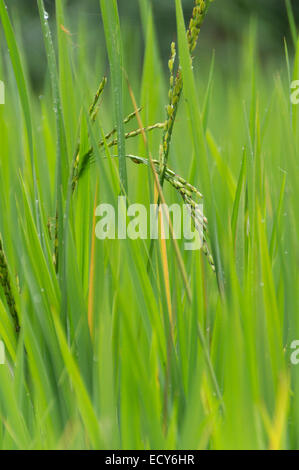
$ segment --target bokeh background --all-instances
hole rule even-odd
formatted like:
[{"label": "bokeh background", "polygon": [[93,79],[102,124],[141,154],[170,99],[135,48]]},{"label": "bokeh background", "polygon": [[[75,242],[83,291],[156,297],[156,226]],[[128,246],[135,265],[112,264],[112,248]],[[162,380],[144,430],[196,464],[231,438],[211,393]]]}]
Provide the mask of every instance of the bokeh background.
[{"label": "bokeh background", "polygon": [[[70,225],[64,223],[67,248],[60,288],[51,262],[54,245],[44,258],[26,200],[29,194],[34,205],[30,158],[15,77],[0,24],[0,78],[7,82],[6,105],[0,109],[0,227],[25,327],[24,336],[28,359],[22,346],[11,350],[20,361],[17,368],[0,373],[0,412],[6,424],[0,427],[0,447],[64,447],[85,448],[99,421],[106,448],[294,448],[299,449],[299,368],[289,366],[290,343],[299,337],[298,297],[299,227],[298,141],[299,107],[289,105],[290,83],[283,42],[286,36],[292,69],[293,49],[284,0],[215,0],[203,25],[194,63],[196,92],[185,82],[169,155],[169,167],[202,190],[214,246],[219,243],[225,285],[222,303],[214,274],[206,261],[183,249],[182,241],[178,241],[191,285],[193,302],[188,306],[171,242],[167,245],[171,304],[175,322],[173,340],[169,341],[168,305],[164,257],[155,256],[152,283],[146,270],[147,254],[143,243],[113,240],[95,244],[95,255],[89,254],[95,202],[117,204],[118,184],[110,159],[100,159],[86,170],[70,205]],[[68,53],[60,49],[60,89],[69,159],[77,146],[79,125],[82,156],[93,142],[84,115],[104,74],[109,78],[92,135],[99,140],[114,127],[111,80],[98,0],[71,0],[66,8],[63,39]],[[49,244],[46,222],[54,239],[59,158],[55,140],[64,148],[61,132],[57,132],[57,105],[53,99],[44,45],[35,0],[6,0],[25,68],[33,86],[29,94],[40,198],[45,220],[44,234]],[[168,86],[167,61],[171,40],[176,38],[175,0],[153,0],[155,37],[147,14],[147,42],[139,6],[151,0],[119,0],[125,66],[145,126],[164,120]],[[129,201],[148,205],[153,200],[153,182],[147,167],[128,162]],[[224,419],[218,415],[218,403],[197,338],[197,321],[202,325],[226,408]],[[66,340],[57,342],[58,320],[51,324],[56,311],[69,317]],[[148,153],[141,138],[127,140],[126,153],[148,157]],[[94,284],[95,342],[89,340],[87,318],[92,309],[87,303]],[[162,131],[147,133],[151,155],[158,157]],[[44,0],[54,36],[56,31],[54,1]],[[132,101],[124,82],[123,116],[133,111]],[[163,190],[168,204],[182,202],[169,184]],[[190,15],[193,0],[184,0],[186,20]],[[216,57],[211,82],[207,82],[214,50]],[[298,0],[291,1],[299,25]],[[72,388],[65,379],[65,369],[74,380]],[[99,180],[99,195],[95,201],[95,181]],[[66,188],[67,167],[61,164]],[[189,114],[186,100],[195,102]],[[125,129],[137,129],[135,119]],[[0,330],[6,334],[8,319]],[[92,413],[86,396],[92,397]],[[63,68],[64,60],[70,61],[70,67]],[[68,353],[67,339],[73,347]],[[21,388],[23,380],[30,386]],[[88,390],[82,394],[83,382]],[[95,278],[90,282],[94,266]],[[165,424],[169,430],[165,439]]]},{"label": "bokeh background", "polygon": [[[280,61],[284,52],[283,37],[289,38],[289,27],[284,0],[216,0],[209,14],[209,21],[205,22],[201,37],[200,55],[201,60],[205,60],[205,50],[211,51],[211,47],[216,50],[218,64],[222,61],[223,69],[230,68],[238,53],[238,49],[252,19],[257,19],[258,31],[258,48],[261,60],[265,65],[270,61]],[[42,88],[46,70],[46,60],[42,40],[36,0],[7,0],[8,6],[21,31],[24,41],[24,52],[27,57],[29,65],[29,75],[37,92]],[[74,47],[82,47],[76,41],[77,24],[83,21],[87,24],[90,35],[88,39],[89,43],[84,45],[86,53],[92,58],[95,48],[105,48],[99,4],[99,0],[68,0],[67,5],[68,9],[66,17],[68,21],[67,27],[73,34]],[[142,24],[140,19],[139,0],[118,0],[123,32],[132,46],[125,53],[129,61],[135,60],[140,62],[141,68],[143,45]],[[164,64],[169,52],[169,42],[176,37],[175,9],[173,0],[152,0],[156,29],[159,40],[159,48]],[[44,0],[49,16],[54,19],[55,7],[55,0]],[[186,18],[190,17],[193,0],[183,0]],[[291,0],[297,24],[299,23],[299,1]]]}]

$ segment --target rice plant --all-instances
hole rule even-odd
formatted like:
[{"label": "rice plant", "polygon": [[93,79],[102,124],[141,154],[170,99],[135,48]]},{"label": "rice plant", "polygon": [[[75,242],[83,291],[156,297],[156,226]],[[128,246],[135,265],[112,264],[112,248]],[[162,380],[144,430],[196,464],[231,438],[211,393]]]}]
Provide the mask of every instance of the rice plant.
[{"label": "rice plant", "polygon": [[[0,104],[0,339],[5,348],[6,363],[0,365],[0,449],[299,449],[299,335],[298,256],[298,105],[291,98],[291,83],[299,79],[299,41],[290,1],[286,5],[293,43],[281,42],[278,62],[263,63],[259,55],[259,19],[250,19],[237,53],[226,65],[225,74],[214,44],[201,41],[211,13],[217,14],[219,1],[192,0],[191,17],[186,19],[181,0],[175,0],[169,11],[176,23],[167,61],[163,61],[155,25],[155,14],[150,0],[132,0],[140,16],[140,28],[132,33],[120,18],[117,0],[99,0],[98,39],[90,29],[84,13],[86,1],[81,3],[75,21],[65,0],[55,0],[55,14],[48,14],[43,0],[36,0],[46,71],[41,93],[37,93],[29,74],[27,43],[23,38],[21,13],[0,0],[0,80],[5,86],[5,104]],[[188,204],[194,229],[202,232],[202,250],[184,251],[184,240],[175,238],[171,218],[160,211],[158,240],[120,238],[100,240],[96,238],[97,208],[101,202],[116,207],[120,196],[129,204]],[[170,240],[162,237],[167,222],[170,229]],[[203,213],[195,210],[202,201]]]}]

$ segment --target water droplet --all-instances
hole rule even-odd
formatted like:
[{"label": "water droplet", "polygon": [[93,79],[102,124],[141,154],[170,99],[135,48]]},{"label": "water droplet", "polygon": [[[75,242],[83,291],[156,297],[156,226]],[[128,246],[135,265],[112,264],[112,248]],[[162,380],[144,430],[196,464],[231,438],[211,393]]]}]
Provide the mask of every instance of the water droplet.
[{"label": "water droplet", "polygon": [[49,19],[49,15],[47,11],[44,11],[44,19],[47,20]]}]

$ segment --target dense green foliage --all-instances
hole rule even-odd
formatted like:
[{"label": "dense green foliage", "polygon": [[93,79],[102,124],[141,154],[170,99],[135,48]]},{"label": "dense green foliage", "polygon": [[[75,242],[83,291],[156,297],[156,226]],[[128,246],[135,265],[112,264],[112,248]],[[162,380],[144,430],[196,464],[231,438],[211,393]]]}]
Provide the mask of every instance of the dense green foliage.
[{"label": "dense green foliage", "polygon": [[[29,83],[26,50],[18,23],[0,0],[1,38],[0,75],[6,86],[6,102],[0,106],[0,336],[6,348],[6,365],[0,365],[0,449],[96,448],[109,449],[239,449],[299,448],[299,365],[291,364],[291,343],[299,338],[299,243],[299,186],[297,181],[299,148],[298,106],[290,103],[290,81],[299,78],[299,40],[284,50],[282,38],[279,64],[260,64],[257,21],[248,22],[240,50],[229,62],[230,70],[223,74],[223,63],[213,51],[217,44],[204,42],[203,59],[190,64],[190,38],[186,33],[181,0],[176,0],[172,13],[177,20],[177,63],[181,65],[183,89],[166,164],[202,192],[209,225],[209,244],[215,262],[216,274],[202,252],[184,252],[182,240],[155,241],[151,254],[149,240],[96,240],[95,235],[95,208],[101,201],[116,206],[119,193],[127,193],[128,201],[148,205],[156,199],[158,191],[151,165],[138,165],[124,156],[128,153],[158,160],[163,131],[158,127],[152,132],[139,132],[135,139],[125,140],[125,132],[165,121],[171,115],[167,110],[169,81],[162,61],[149,0],[136,1],[144,41],[133,40],[132,31],[119,21],[116,0],[97,2],[104,24],[106,42],[90,46],[96,37],[82,14],[76,31],[69,26],[63,0],[56,0],[56,31],[53,39],[43,1],[37,0],[48,70],[41,96],[37,97]],[[177,191],[165,179],[162,195],[168,203],[182,203]],[[116,146],[111,150],[105,136],[115,125],[120,159],[108,158],[116,153]],[[91,106],[98,88],[100,110]],[[103,91],[99,85],[105,73],[109,81]],[[124,124],[123,119],[132,112],[134,117]],[[106,48],[111,68],[106,71]],[[213,11],[212,3],[205,19],[206,23]],[[91,147],[93,157],[85,159]],[[137,112],[133,97],[142,110]]]}]

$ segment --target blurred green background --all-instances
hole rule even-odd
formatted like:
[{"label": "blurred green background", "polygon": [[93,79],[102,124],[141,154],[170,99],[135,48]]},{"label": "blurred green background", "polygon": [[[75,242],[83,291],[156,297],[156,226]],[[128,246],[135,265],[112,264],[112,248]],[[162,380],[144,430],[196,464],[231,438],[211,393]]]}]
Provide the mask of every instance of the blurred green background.
[{"label": "blurred green background", "polygon": [[[258,19],[258,49],[262,63],[266,64],[270,61],[280,61],[283,56],[283,37],[289,38],[289,28],[285,5],[285,0],[216,0],[209,14],[209,21],[205,22],[201,37],[200,58],[205,61],[205,50],[215,49],[218,63],[222,62],[223,70],[230,70],[244,35],[248,30],[248,25],[252,17]],[[37,9],[36,0],[8,0],[7,4],[14,18],[18,22],[24,41],[23,47],[29,63],[29,74],[37,93],[42,89],[46,68],[46,60],[42,42],[40,26]],[[82,47],[76,41],[77,24],[83,19],[88,26],[90,33],[89,44],[84,46],[86,51],[90,52],[91,59],[96,47],[105,49],[99,4],[99,0],[68,0],[67,23],[66,27],[73,33],[73,47]],[[141,70],[143,45],[142,24],[140,19],[139,0],[118,0],[119,5],[122,27],[127,38],[132,45],[132,49],[125,52],[129,60],[139,61]],[[159,40],[159,48],[164,62],[169,53],[169,42],[176,37],[175,9],[173,0],[152,0],[156,28]],[[55,15],[54,0],[45,0],[45,6],[51,18]],[[193,0],[183,0],[186,18],[190,17]],[[292,4],[297,24],[299,23],[299,1],[292,0]]]},{"label": "blurred green background", "polygon": [[[60,185],[57,176],[65,146],[57,106],[53,96],[35,0],[6,0],[23,60],[35,89],[35,96],[29,91],[33,135],[41,205],[44,217],[44,234],[47,244],[45,257],[28,207],[34,203],[30,156],[16,82],[20,69],[13,73],[0,26],[1,55],[0,71],[7,84],[7,106],[1,107],[0,226],[22,315],[27,356],[22,341],[18,349],[10,339],[12,358],[17,357],[17,368],[0,370],[0,412],[3,424],[0,428],[0,448],[86,448],[92,436],[97,447],[98,419],[106,448],[274,448],[299,448],[299,369],[289,365],[290,343],[298,337],[299,231],[298,138],[299,108],[291,105],[283,38],[287,35],[289,51],[293,54],[284,0],[215,0],[202,29],[196,55],[194,81],[187,74],[171,147],[168,165],[203,191],[213,238],[223,264],[224,293],[222,302],[214,274],[200,257],[181,249],[194,302],[188,304],[171,243],[167,246],[170,290],[166,286],[163,256],[157,250],[152,284],[146,270],[147,253],[145,244],[115,240],[95,244],[95,255],[90,253],[96,179],[100,182],[98,201],[116,203],[118,191],[117,176],[108,158],[87,170],[71,202],[70,225],[63,223],[66,244],[64,278],[60,285],[51,261],[54,248],[53,232]],[[69,1],[65,14],[63,43],[57,58],[61,66],[59,79],[69,158],[77,144],[77,123],[80,119],[82,155],[92,143],[89,125],[79,115],[91,101],[105,71],[109,79],[95,128],[94,139],[113,128],[113,94],[98,0]],[[146,48],[139,6],[144,0],[117,0],[120,8],[125,67],[138,104],[143,106],[142,119],[146,126],[164,118],[167,99],[166,67],[170,41],[177,38],[174,0],[152,0],[161,64],[151,43],[155,35],[147,34]],[[147,168],[128,162],[129,200],[149,205],[153,185]],[[196,322],[202,326],[226,408],[224,419],[218,414],[219,405],[197,336]],[[126,152],[147,157],[148,153],[140,139],[127,141]],[[147,136],[152,156],[159,156],[160,133]],[[120,120],[134,108],[126,86]],[[95,310],[95,342],[90,341],[87,318]],[[53,34],[56,28],[53,1],[45,0]],[[178,194],[165,184],[166,203],[178,202]],[[217,54],[210,89],[207,84],[213,50]],[[170,339],[170,310],[175,320],[175,338]],[[60,332],[57,311],[70,328]],[[194,1],[184,1],[186,20]],[[66,165],[61,165],[65,188],[68,174]],[[299,24],[298,0],[292,4]],[[89,305],[90,291],[94,297],[94,309]],[[7,331],[6,315],[0,333]],[[295,63],[294,76],[299,76],[299,65]],[[9,336],[15,338],[12,323]],[[29,387],[21,387],[28,377]],[[150,16],[147,30],[152,33]],[[90,282],[94,265],[94,283]],[[167,290],[171,298],[167,307]]]}]

